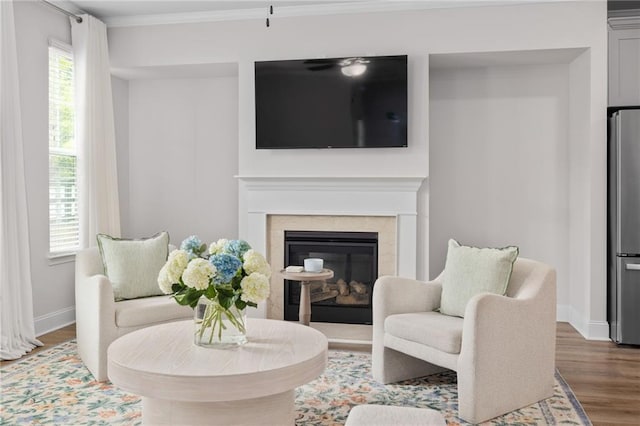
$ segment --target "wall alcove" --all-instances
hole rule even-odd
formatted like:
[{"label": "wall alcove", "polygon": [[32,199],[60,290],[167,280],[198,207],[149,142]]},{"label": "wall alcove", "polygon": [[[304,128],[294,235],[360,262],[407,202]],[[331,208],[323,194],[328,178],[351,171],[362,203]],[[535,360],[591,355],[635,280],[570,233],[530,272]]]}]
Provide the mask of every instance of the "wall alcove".
[{"label": "wall alcove", "polygon": [[235,210],[221,207],[220,200],[232,206],[238,205],[237,183],[233,177],[238,171],[238,64],[234,62],[183,64],[112,68],[116,128],[120,198],[123,235],[139,237],[167,230],[174,245],[193,233],[208,242],[221,236],[236,237],[238,218]]},{"label": "wall alcove", "polygon": [[467,245],[499,247],[516,244],[520,249],[520,255],[549,263],[557,269],[558,285],[558,320],[570,321],[575,312],[588,312],[584,275],[580,260],[588,257],[585,235],[590,234],[585,219],[590,181],[585,138],[590,120],[589,97],[589,49],[564,49],[475,53],[435,54],[429,55],[429,276],[434,277],[444,268],[447,240],[452,237]]}]

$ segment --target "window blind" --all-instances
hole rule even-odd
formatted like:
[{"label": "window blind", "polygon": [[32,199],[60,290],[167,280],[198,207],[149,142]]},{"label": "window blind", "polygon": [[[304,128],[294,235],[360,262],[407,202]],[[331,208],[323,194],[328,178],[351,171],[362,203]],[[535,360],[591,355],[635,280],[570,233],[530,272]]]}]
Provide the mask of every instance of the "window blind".
[{"label": "window blind", "polygon": [[62,254],[75,251],[79,248],[79,228],[77,174],[77,156],[75,136],[74,75],[71,48],[60,43],[50,43],[49,50],[49,235],[50,239],[49,250],[51,254]]}]

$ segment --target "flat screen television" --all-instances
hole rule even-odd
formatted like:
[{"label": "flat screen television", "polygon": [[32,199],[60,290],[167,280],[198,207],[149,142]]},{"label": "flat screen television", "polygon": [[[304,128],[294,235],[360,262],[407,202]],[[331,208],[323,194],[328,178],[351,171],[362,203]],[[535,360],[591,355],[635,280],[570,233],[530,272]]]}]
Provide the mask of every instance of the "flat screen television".
[{"label": "flat screen television", "polygon": [[355,57],[320,59],[265,61],[255,63],[256,149],[330,148],[382,148],[407,146],[407,55],[393,56]]}]

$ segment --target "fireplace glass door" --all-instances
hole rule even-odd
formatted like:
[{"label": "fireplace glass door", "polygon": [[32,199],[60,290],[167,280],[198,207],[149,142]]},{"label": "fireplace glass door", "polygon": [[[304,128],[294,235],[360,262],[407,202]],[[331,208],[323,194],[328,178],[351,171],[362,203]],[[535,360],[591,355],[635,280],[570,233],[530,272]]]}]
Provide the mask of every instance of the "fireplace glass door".
[{"label": "fireplace glass door", "polygon": [[[334,277],[326,282],[313,282],[310,286],[311,309],[312,313],[311,321],[318,322],[361,324],[371,324],[372,320],[371,302],[374,283],[377,277],[377,233],[365,232],[286,231],[285,231],[285,265],[303,265],[305,257],[320,258],[324,260],[324,268],[334,270]],[[285,280],[284,309],[285,320],[298,321],[300,293],[300,282]]]}]

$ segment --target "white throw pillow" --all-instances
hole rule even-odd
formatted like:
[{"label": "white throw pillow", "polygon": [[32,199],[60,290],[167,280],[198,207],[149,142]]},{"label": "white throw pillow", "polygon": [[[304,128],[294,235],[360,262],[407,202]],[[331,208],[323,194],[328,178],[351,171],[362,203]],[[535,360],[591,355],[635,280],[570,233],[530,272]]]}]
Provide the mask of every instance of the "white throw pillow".
[{"label": "white throw pillow", "polygon": [[157,280],[159,272],[167,260],[169,237],[168,232],[160,232],[152,237],[138,240],[116,238],[103,234],[98,234],[97,239],[102,258],[106,276],[108,277],[112,284],[116,301],[120,300],[154,296],[163,294],[158,285]]},{"label": "white throw pillow", "polygon": [[448,250],[445,267],[440,312],[447,315],[463,317],[467,303],[475,295],[486,292],[502,295],[505,294],[513,268],[513,264],[518,255],[518,247],[510,246],[503,248],[479,248],[460,245],[456,240],[449,239]]}]

